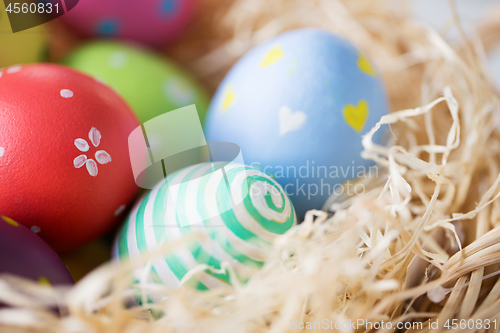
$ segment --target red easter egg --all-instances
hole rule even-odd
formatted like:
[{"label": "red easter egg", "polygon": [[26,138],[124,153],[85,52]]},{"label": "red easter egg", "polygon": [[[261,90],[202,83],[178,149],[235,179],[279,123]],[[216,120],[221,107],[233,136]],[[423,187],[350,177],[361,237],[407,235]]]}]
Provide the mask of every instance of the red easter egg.
[{"label": "red easter egg", "polygon": [[114,91],[92,78],[62,66],[49,64],[13,66],[0,71],[0,211],[35,231],[58,252],[71,250],[103,235],[122,219],[125,208],[134,198],[138,190],[134,180],[128,153],[128,134],[140,124],[131,109]]}]

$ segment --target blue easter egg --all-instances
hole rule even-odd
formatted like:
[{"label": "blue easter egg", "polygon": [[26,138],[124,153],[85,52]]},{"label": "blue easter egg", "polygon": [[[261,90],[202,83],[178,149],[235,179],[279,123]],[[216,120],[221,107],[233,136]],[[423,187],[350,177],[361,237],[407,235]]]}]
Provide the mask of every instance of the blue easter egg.
[{"label": "blue easter egg", "polygon": [[[343,38],[325,31],[314,29],[300,29],[285,33],[253,49],[237,62],[222,82],[211,104],[205,126],[205,132],[209,142],[230,142],[239,145],[245,162],[274,176],[290,197],[300,219],[309,209],[321,209],[331,195],[344,194],[355,189],[346,188],[346,183],[350,180],[373,173],[373,162],[362,158],[362,136],[372,128],[388,110],[386,94],[379,74],[365,54]],[[373,142],[381,143],[383,134],[377,132]]]}]

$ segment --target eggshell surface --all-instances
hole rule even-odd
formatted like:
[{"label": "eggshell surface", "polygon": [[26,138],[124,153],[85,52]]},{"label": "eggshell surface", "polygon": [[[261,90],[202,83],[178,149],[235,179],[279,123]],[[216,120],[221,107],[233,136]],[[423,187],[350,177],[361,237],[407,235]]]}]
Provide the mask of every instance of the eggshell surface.
[{"label": "eggshell surface", "polygon": [[[172,174],[144,196],[133,209],[118,236],[113,255],[123,261],[137,258],[144,254],[148,254],[162,246],[176,246],[173,251],[153,260],[148,280],[176,289],[189,270],[201,264],[207,264],[211,269],[204,270],[186,282],[188,286],[204,290],[224,286],[232,283],[228,272],[221,267],[223,261],[229,263],[237,273],[232,277],[244,282],[265,263],[273,241],[297,224],[293,206],[281,187],[271,177],[256,169],[239,164],[211,163],[201,163],[178,171]],[[135,270],[135,276],[138,281],[144,273],[145,266]]]},{"label": "eggshell surface", "polygon": [[[285,33],[253,49],[237,62],[222,82],[210,106],[205,126],[207,140],[213,142],[231,142],[240,146],[245,163],[259,168],[275,177],[293,201],[299,218],[303,218],[308,209],[321,209],[330,196],[347,192],[346,181],[374,172],[370,167],[374,163],[361,157],[363,135],[373,127],[388,110],[386,96],[380,75],[366,55],[346,40],[328,32],[316,29],[300,29]],[[382,135],[375,135],[375,142],[382,142]]]},{"label": "eggshell surface", "polygon": [[138,191],[133,178],[128,152],[128,134],[140,125],[130,108],[114,91],[92,78],[58,65],[41,64],[9,67],[0,71],[0,211],[29,228],[35,228],[41,237],[58,252],[73,249],[101,236],[121,220],[120,216]]},{"label": "eggshell surface", "polygon": [[87,44],[74,51],[64,62],[67,65],[107,83],[122,95],[136,113],[142,123],[162,114],[188,105],[195,104],[202,122],[208,109],[209,99],[208,95],[204,90],[189,74],[173,62],[143,48],[119,42],[99,41]]}]

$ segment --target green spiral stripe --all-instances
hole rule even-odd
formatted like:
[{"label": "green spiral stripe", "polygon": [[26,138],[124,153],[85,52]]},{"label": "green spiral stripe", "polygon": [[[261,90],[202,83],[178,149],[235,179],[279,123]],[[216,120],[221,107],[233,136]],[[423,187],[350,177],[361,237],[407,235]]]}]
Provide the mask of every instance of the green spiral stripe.
[{"label": "green spiral stripe", "polygon": [[[268,207],[280,213],[283,212],[286,205],[287,199],[279,186],[271,180],[263,176],[258,176],[254,175],[246,178],[246,181],[242,181],[242,193],[249,193],[245,197],[243,201],[246,209],[249,213],[263,228],[272,233],[279,234],[283,234],[295,224],[295,216],[292,204],[290,204],[292,210],[288,218],[283,224],[276,221],[270,220],[261,215],[261,214],[251,201],[250,190],[252,184],[258,181],[266,182],[273,187],[279,189],[283,204],[281,208],[273,209],[276,207],[272,201],[270,192],[267,193],[266,202],[273,204]],[[232,183],[237,175],[242,169],[237,170],[233,169],[226,173],[230,184]],[[248,231],[249,232],[237,233],[242,239],[247,240],[253,239],[259,237]],[[232,222],[237,224],[235,228],[243,227],[235,217]],[[242,170],[253,170],[260,171],[253,168],[247,167]],[[269,242],[262,240],[265,244]]]},{"label": "green spiral stripe", "polygon": [[[186,214],[187,209],[186,204],[188,202],[187,193],[189,180],[193,178],[195,173],[196,173],[207,165],[201,165],[186,174],[179,189],[177,207],[175,207],[178,218],[177,223],[183,236],[187,236],[192,235],[193,231],[189,224],[182,226],[180,221],[188,221],[188,218]],[[221,267],[220,262],[205,251],[199,241],[194,240],[187,244],[187,245],[194,258],[198,263],[207,264],[218,269]],[[206,273],[229,284],[229,274],[217,274],[205,269],[205,273]],[[212,169],[208,169],[204,174],[205,175],[212,173]],[[200,192],[198,187],[198,193]]]},{"label": "green spiral stripe", "polygon": [[[166,231],[171,227],[177,227],[172,225],[174,224],[180,228],[179,214],[178,207],[175,207],[176,212],[175,217],[176,215],[175,221],[167,221],[165,214],[166,209],[170,209],[166,205],[169,192],[169,182],[179,175],[179,171],[172,174],[164,183],[160,188],[155,199],[153,214],[155,221],[160,222],[159,228],[155,228],[155,235],[157,243],[160,243],[164,236],[167,243],[170,240],[174,241],[174,240]],[[187,273],[190,269],[184,264],[183,259],[174,253],[169,253],[164,256],[164,259],[171,270],[180,281]],[[194,171],[189,172],[181,181],[180,185],[179,194],[187,185],[187,183],[193,173],[200,169],[202,166],[197,167],[193,167]],[[187,282],[190,284],[195,284],[197,289],[204,290],[209,289],[194,278]],[[177,196],[177,203],[182,202],[183,197],[180,195]]]},{"label": "green spiral stripe", "polygon": [[[140,253],[146,253],[149,251],[146,238],[144,220],[145,210],[150,198],[151,192],[148,192],[140,204],[139,208],[136,215],[136,223],[135,228],[138,250],[139,248]],[[161,279],[158,277],[158,273],[153,265],[151,268],[151,272],[150,277],[157,283],[161,283]]]},{"label": "green spiral stripe", "polygon": [[[206,209],[205,198],[205,191],[201,191],[198,189],[205,189],[210,178],[209,175],[223,167],[226,163],[219,163],[208,169],[203,173],[199,183],[196,199],[196,205],[201,218],[203,218],[203,223],[209,228],[214,228],[205,217],[208,217],[208,212]],[[221,262],[204,250],[203,246],[200,242],[196,241],[191,244],[191,252],[198,263],[206,264],[219,269],[221,268]],[[230,285],[230,277],[228,271],[224,274],[219,274],[206,270],[205,272],[218,279]],[[179,210],[184,215],[189,208],[185,204],[186,200]],[[183,234],[188,235],[192,230],[188,225],[182,229]],[[205,168],[205,165],[201,166]],[[187,192],[187,185],[186,190]]]},{"label": "green spiral stripe", "polygon": [[[244,204],[247,210],[255,219],[258,223],[268,231],[279,235],[283,234],[292,227],[295,222],[293,206],[291,204],[291,212],[287,220],[283,223],[278,222],[274,220],[270,220],[264,217],[259,211],[253,204],[249,194],[244,200]],[[282,200],[283,205],[279,208],[277,208],[271,198],[271,193],[267,192],[265,196],[266,201],[268,204],[269,208],[280,213],[283,212],[286,205],[286,200],[284,197],[283,192],[280,193]],[[246,186],[250,189],[251,185],[256,182],[260,181],[265,182],[269,184],[274,187],[277,186],[272,181],[264,177],[260,176],[252,176],[247,178],[247,182]],[[242,186],[245,186],[245,182],[243,182]]]},{"label": "green spiral stripe", "polygon": [[[128,230],[134,215],[129,215],[118,236],[117,243],[117,254],[121,261],[130,258],[128,239],[129,233],[134,233],[139,253],[149,252],[146,232],[155,238],[157,244],[172,242],[199,232],[196,228],[202,225],[206,229],[200,230],[208,235],[207,240],[195,239],[183,245],[187,255],[192,256],[193,263],[206,264],[217,269],[221,268],[221,260],[226,260],[226,255],[250,269],[258,269],[265,265],[262,261],[249,257],[255,249],[260,253],[273,244],[267,240],[274,235],[282,235],[296,223],[295,212],[288,198],[279,185],[257,169],[241,165],[228,165],[224,163],[214,163],[210,168],[206,162],[176,172],[156,186],[154,190],[146,194],[131,213],[135,212],[135,228]],[[283,217],[285,221],[277,221],[265,218],[252,201],[250,190],[258,181],[278,189],[283,204],[279,207],[273,202],[270,190],[262,194],[266,209],[274,211],[282,215],[288,203],[290,207],[290,214]],[[169,281],[175,278],[180,281],[192,267],[192,263],[186,263],[180,253],[175,250],[163,256],[166,265],[161,270],[169,269],[173,275],[168,277]],[[238,188],[242,192],[238,194],[244,201],[239,203],[238,210],[246,210],[245,225],[238,220],[232,205],[232,192]],[[215,207],[209,207],[206,199],[208,183],[214,181],[214,177],[220,177],[217,171],[226,166],[225,176],[219,179],[208,195],[214,195]],[[179,186],[176,198],[176,207],[167,207],[167,200],[171,192],[172,181],[179,177],[174,184]],[[204,278],[211,277],[230,285],[229,273],[218,274],[206,269]],[[188,212],[196,209],[203,222],[195,227],[191,227]],[[209,289],[206,285],[194,277],[187,282],[189,286],[202,290]],[[150,277],[156,283],[161,283],[156,266],[162,263],[153,262]],[[243,179],[240,187],[230,185],[245,172],[259,172]],[[224,226],[216,226],[208,211],[217,211]],[[248,250],[232,243],[232,236],[248,244]],[[200,172],[198,182],[195,187],[189,190],[190,182]],[[247,280],[248,276],[241,276],[237,270],[237,278],[243,282]],[[146,221],[146,207],[151,214]],[[266,231],[265,239],[258,235]],[[173,234],[171,228],[179,229]],[[171,216],[175,216],[172,221],[168,220]],[[252,230],[246,228],[253,224]],[[154,228],[151,232],[145,228]],[[228,233],[232,234],[230,238],[226,237]],[[154,244],[148,244],[152,250]],[[213,250],[209,246],[219,247]],[[148,207],[148,203],[152,203],[152,207]]]},{"label": "green spiral stripe", "polygon": [[118,255],[120,259],[124,260],[129,259],[128,244],[127,234],[128,228],[130,221],[130,216],[128,216],[124,225],[119,232],[117,239],[118,245]]}]

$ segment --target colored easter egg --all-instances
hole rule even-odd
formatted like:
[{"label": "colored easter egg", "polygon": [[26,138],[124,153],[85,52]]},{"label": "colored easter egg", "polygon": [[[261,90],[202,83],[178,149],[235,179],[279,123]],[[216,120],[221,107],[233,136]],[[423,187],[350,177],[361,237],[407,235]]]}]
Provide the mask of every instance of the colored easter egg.
[{"label": "colored easter egg", "polygon": [[[94,37],[118,39],[131,41],[155,47],[160,47],[176,38],[186,29],[193,18],[197,1],[193,0],[152,0],[130,1],[126,3],[120,0],[80,0],[77,5],[60,18],[65,24],[84,37]],[[45,0],[55,4],[56,0]]]},{"label": "colored easter egg", "polygon": [[[266,172],[274,175],[292,200],[300,219],[309,209],[321,209],[331,195],[339,195],[362,190],[350,187],[349,180],[377,172],[373,163],[360,157],[362,149],[362,136],[373,127],[388,110],[385,91],[379,74],[365,54],[343,38],[318,29],[300,29],[285,33],[253,49],[237,62],[222,82],[210,106],[205,125],[207,140],[213,142],[230,142],[240,146],[245,163],[262,168]],[[383,135],[375,135],[374,142],[383,142]]]},{"label": "colored easter egg", "polygon": [[69,253],[62,254],[61,257],[76,283],[90,272],[105,262],[109,261],[111,249],[112,241],[108,241],[103,237]]},{"label": "colored easter egg", "polygon": [[138,188],[135,184],[128,154],[128,136],[139,124],[131,109],[114,91],[92,78],[59,65],[39,64],[5,68],[0,73],[0,211],[35,231],[58,252],[73,249],[103,235],[119,221],[125,208],[137,193]]},{"label": "colored easter egg", "polygon": [[69,272],[64,264],[52,248],[31,230],[11,219],[5,216],[0,215],[0,274],[5,273],[16,275],[45,284],[56,285],[73,284],[73,280]]},{"label": "colored easter egg", "polygon": [[[171,288],[176,288],[189,270],[203,264],[212,268],[203,271],[187,281],[189,286],[203,290],[229,285],[231,281],[227,271],[219,271],[223,262],[229,263],[237,273],[236,278],[244,282],[265,263],[269,250],[277,236],[283,234],[297,223],[294,209],[289,199],[280,186],[272,177],[254,168],[235,163],[220,163],[203,163],[182,169],[172,174],[150,191],[136,204],[118,235],[114,250],[113,257],[123,260],[134,259],[152,252],[165,245],[180,245],[164,256],[153,259],[149,277],[154,283],[163,284]],[[144,268],[138,268],[134,273],[138,281],[143,274]]]},{"label": "colored easter egg", "polygon": [[4,2],[0,0],[0,68],[23,63],[30,63],[43,61],[45,59],[48,48],[44,27],[40,26],[13,34],[5,9]]},{"label": "colored easter egg", "polygon": [[117,42],[99,41],[86,44],[75,51],[63,62],[67,65],[79,70],[108,84],[121,94],[136,113],[142,123],[166,112],[190,105],[195,103],[201,120],[204,119],[209,102],[208,94],[200,87],[190,75],[181,69],[175,64],[153,53],[138,47]]}]

